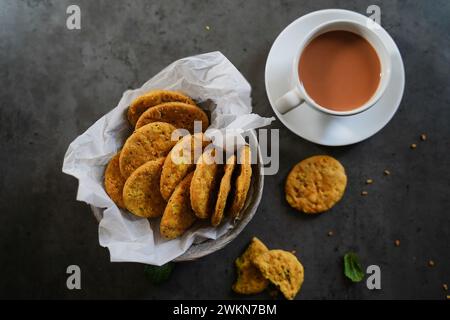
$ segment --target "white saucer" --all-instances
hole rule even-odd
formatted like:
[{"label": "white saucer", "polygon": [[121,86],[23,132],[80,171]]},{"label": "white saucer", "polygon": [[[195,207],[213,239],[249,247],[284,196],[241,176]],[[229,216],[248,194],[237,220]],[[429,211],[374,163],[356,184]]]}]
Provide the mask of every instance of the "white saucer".
[{"label": "white saucer", "polygon": [[267,95],[273,110],[282,123],[293,132],[305,139],[318,144],[332,146],[341,146],[356,143],[366,139],[378,132],[389,122],[399,107],[404,89],[405,79],[403,62],[399,51],[395,43],[386,31],[382,27],[374,30],[381,38],[392,58],[392,70],[390,83],[381,99],[370,109],[360,114],[344,117],[339,117],[327,115],[304,104],[285,114],[280,114],[273,105],[275,101],[290,89],[291,66],[297,48],[296,44],[300,43],[302,39],[310,30],[327,21],[335,19],[350,19],[364,24],[369,19],[365,16],[351,11],[336,9],[329,9],[314,12],[301,17],[293,22],[281,32],[272,46],[267,59],[265,73],[265,82]]}]

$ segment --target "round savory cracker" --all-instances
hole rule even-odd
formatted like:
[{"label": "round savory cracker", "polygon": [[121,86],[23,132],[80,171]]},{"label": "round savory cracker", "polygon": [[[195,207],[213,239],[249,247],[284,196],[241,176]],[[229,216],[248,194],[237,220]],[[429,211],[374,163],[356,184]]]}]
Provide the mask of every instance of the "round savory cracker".
[{"label": "round savory cracker", "polygon": [[126,180],[121,174],[119,166],[119,160],[120,152],[112,157],[107,166],[105,172],[104,177],[104,181],[105,189],[107,193],[116,205],[121,208],[125,208],[123,200],[123,187]]},{"label": "round savory cracker", "polygon": [[190,186],[194,172],[191,172],[180,182],[172,194],[168,202],[163,214],[160,225],[160,232],[165,239],[174,239],[183,235],[194,222],[197,219],[191,207],[190,200]]},{"label": "round savory cracker", "polygon": [[238,277],[232,288],[236,293],[243,294],[256,294],[261,292],[268,287],[269,282],[255,266],[253,262],[256,257],[270,250],[257,238],[253,237],[252,241],[242,256],[238,257],[235,262]]},{"label": "round savory cracker", "polygon": [[233,200],[230,207],[230,213],[233,218],[239,218],[242,209],[245,203],[250,186],[252,173],[251,160],[251,151],[249,145],[242,147],[238,155],[240,160],[239,163],[240,172],[236,179]]},{"label": "round savory cracker", "polygon": [[335,159],[329,156],[320,155],[308,158],[295,165],[289,174],[286,181],[285,187],[286,199],[290,206],[302,212],[309,214],[314,214],[326,211],[333,207],[342,197],[345,191],[347,183],[347,179],[344,167]]},{"label": "round savory cracker", "polygon": [[143,127],[135,131],[126,141],[120,154],[119,161],[120,171],[125,178],[128,178],[134,170],[148,161],[157,159],[166,156],[175,144],[177,142],[171,140],[171,134],[176,128],[170,124],[162,122],[154,122]]},{"label": "round savory cracker", "polygon": [[254,265],[260,270],[263,276],[278,287],[285,297],[289,300],[294,299],[301,287],[304,280],[304,269],[297,257],[290,252],[282,250],[271,250],[257,256],[253,261]]},{"label": "round savory cracker", "polygon": [[205,219],[210,217],[214,200],[217,192],[216,188],[221,170],[222,166],[215,162],[215,156],[216,148],[206,148],[206,149],[198,160],[191,183],[190,192],[191,206],[197,217],[201,219]]},{"label": "round savory cracker", "polygon": [[179,140],[167,156],[164,163],[161,176],[160,185],[160,190],[164,199],[168,200],[176,187],[190,171],[195,170],[195,164],[198,158],[202,153],[204,142],[203,133],[192,135],[188,135]]},{"label": "round savory cracker", "polygon": [[234,169],[236,165],[236,156],[232,155],[227,159],[224,171],[224,174],[221,180],[218,193],[215,209],[212,216],[211,220],[211,224],[215,227],[221,224],[227,200],[231,187],[231,180]]},{"label": "round savory cracker", "polygon": [[140,96],[133,101],[130,105],[127,112],[127,116],[130,123],[135,126],[140,116],[148,109],[157,105],[168,102],[182,102],[187,104],[196,105],[194,101],[189,97],[181,92],[166,90],[153,90],[144,95]]},{"label": "round savory cracker", "polygon": [[161,216],[163,214],[166,204],[159,191],[159,181],[164,158],[158,158],[160,159],[148,161],[144,164],[134,171],[126,181],[123,190],[123,197],[124,203],[127,209],[136,216],[148,218],[157,217]]},{"label": "round savory cracker", "polygon": [[201,121],[202,131],[204,131],[208,128],[209,124],[208,116],[202,109],[197,106],[179,102],[168,102],[150,108],[141,115],[136,124],[136,128],[139,128],[149,123],[160,121],[169,123],[173,125],[177,128],[182,128],[187,130],[191,133],[194,133],[194,121]]}]

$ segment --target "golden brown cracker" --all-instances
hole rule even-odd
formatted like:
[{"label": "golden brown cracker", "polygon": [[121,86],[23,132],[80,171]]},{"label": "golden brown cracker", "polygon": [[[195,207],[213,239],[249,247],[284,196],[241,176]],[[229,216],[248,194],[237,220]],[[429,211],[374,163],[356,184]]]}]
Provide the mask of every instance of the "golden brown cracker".
[{"label": "golden brown cracker", "polygon": [[239,174],[236,179],[234,193],[232,202],[230,208],[230,213],[233,218],[239,218],[242,209],[245,203],[250,186],[252,173],[251,158],[251,151],[249,146],[245,146],[240,149],[239,156],[240,161],[238,166],[240,170]]},{"label": "golden brown cracker", "polygon": [[143,127],[135,131],[126,141],[121,151],[119,160],[120,170],[122,174],[125,178],[129,177],[133,171],[146,162],[155,159],[166,156],[175,144],[177,142],[171,140],[171,134],[176,128],[168,123],[160,122],[154,122]]},{"label": "golden brown cracker", "polygon": [[293,208],[308,214],[314,214],[326,211],[333,207],[342,197],[345,191],[347,183],[347,179],[344,167],[335,159],[329,156],[321,155],[308,158],[295,165],[289,174],[287,178],[285,186],[286,200]]},{"label": "golden brown cracker", "polygon": [[160,225],[160,233],[167,239],[174,239],[183,235],[186,231],[195,221],[197,219],[191,207],[190,200],[190,185],[194,173],[190,172],[175,189],[170,198],[165,209]]},{"label": "golden brown cracker", "polygon": [[198,158],[202,153],[204,141],[203,134],[188,135],[179,140],[167,156],[163,166],[160,183],[160,190],[164,199],[168,200],[176,187],[190,171],[195,170],[195,164]]},{"label": "golden brown cracker", "polygon": [[238,275],[237,281],[233,284],[232,288],[236,293],[245,294],[255,294],[261,292],[268,286],[269,282],[255,266],[253,262],[256,257],[268,251],[268,249],[257,237],[253,237],[252,241],[242,256],[238,257],[235,262]]},{"label": "golden brown cracker", "polygon": [[144,112],[150,108],[163,103],[172,102],[180,102],[193,105],[196,105],[194,101],[189,97],[181,92],[168,90],[154,90],[135,99],[130,105],[127,112],[127,116],[129,121],[134,128],[139,118]]},{"label": "golden brown cracker", "polygon": [[149,123],[160,121],[169,123],[173,125],[177,128],[187,129],[190,133],[194,133],[194,121],[200,121],[202,126],[202,131],[205,131],[209,124],[208,116],[202,109],[196,106],[180,102],[168,102],[150,108],[141,115],[136,124],[136,128],[139,128]]},{"label": "golden brown cracker", "polygon": [[121,175],[119,164],[119,160],[120,152],[119,152],[114,156],[112,157],[107,166],[105,172],[104,177],[104,181],[105,189],[107,193],[116,205],[121,208],[125,208],[123,200],[123,187],[125,183],[126,179]]},{"label": "golden brown cracker", "polygon": [[203,219],[209,218],[211,214],[213,203],[215,199],[217,191],[217,184],[220,178],[221,170],[222,166],[215,162],[215,155],[216,149],[207,147],[202,155],[199,159],[195,169],[193,178],[191,184],[190,191],[191,205],[197,217]]},{"label": "golden brown cracker", "polygon": [[234,169],[236,165],[236,156],[232,154],[227,160],[224,171],[224,174],[221,180],[220,184],[216,203],[214,212],[211,219],[211,224],[216,227],[221,223],[223,216],[227,200],[231,187],[231,180]]},{"label": "golden brown cracker", "polygon": [[297,257],[290,252],[282,250],[271,250],[269,251],[257,256],[253,261],[254,265],[260,270],[263,276],[277,286],[286,298],[290,300],[294,299],[301,287],[304,280],[304,269]]},{"label": "golden brown cracker", "polygon": [[123,190],[123,199],[126,207],[129,211],[137,216],[148,218],[161,216],[163,214],[166,203],[162,197],[159,190],[159,181],[164,158],[158,158],[160,159],[148,161],[144,164],[134,171],[126,181]]}]

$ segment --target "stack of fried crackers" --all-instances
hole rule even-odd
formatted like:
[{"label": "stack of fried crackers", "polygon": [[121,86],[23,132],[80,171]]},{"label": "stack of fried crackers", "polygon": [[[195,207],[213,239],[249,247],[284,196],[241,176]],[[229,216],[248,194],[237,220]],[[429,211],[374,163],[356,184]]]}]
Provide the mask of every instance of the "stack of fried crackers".
[{"label": "stack of fried crackers", "polygon": [[[118,207],[125,209],[137,216],[145,218],[156,218],[161,217],[160,232],[166,239],[173,239],[181,236],[198,220],[210,220],[211,225],[220,226],[226,213],[233,218],[239,218],[249,190],[252,172],[250,146],[242,147],[233,154],[224,156],[225,152],[214,147],[202,133],[194,132],[194,121],[201,121],[203,132],[209,125],[208,115],[189,97],[179,92],[166,90],[155,90],[135,99],[128,108],[127,116],[130,123],[135,129],[122,148],[110,161],[105,172],[105,190]],[[172,134],[176,129],[185,129],[190,133],[174,141]],[[225,158],[224,164],[216,159]]]}]

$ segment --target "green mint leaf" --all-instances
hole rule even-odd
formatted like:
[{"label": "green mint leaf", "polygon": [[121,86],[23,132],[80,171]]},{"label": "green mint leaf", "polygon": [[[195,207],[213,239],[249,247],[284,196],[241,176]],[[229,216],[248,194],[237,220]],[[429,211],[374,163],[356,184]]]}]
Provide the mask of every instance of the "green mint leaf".
[{"label": "green mint leaf", "polygon": [[154,284],[158,285],[161,284],[169,279],[173,269],[175,265],[172,261],[161,266],[146,265],[144,269],[144,273],[147,279]]},{"label": "green mint leaf", "polygon": [[353,252],[349,252],[344,255],[344,273],[347,278],[354,282],[358,282],[362,281],[364,277],[364,273],[360,264],[358,256],[354,253]]}]

